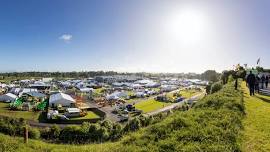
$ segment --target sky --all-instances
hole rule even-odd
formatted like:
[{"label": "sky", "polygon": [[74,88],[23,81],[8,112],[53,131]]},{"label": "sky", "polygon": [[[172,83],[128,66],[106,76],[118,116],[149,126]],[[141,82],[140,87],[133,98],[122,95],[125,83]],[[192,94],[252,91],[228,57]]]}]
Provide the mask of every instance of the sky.
[{"label": "sky", "polygon": [[266,68],[270,68],[270,0],[264,0],[163,0],[48,0],[44,1],[38,0],[0,0],[0,72],[47,71],[75,71],[110,70],[124,72],[193,72],[200,73],[209,69],[220,71],[231,68],[236,64],[248,64],[248,66],[256,66],[256,60],[260,58],[260,65]]}]

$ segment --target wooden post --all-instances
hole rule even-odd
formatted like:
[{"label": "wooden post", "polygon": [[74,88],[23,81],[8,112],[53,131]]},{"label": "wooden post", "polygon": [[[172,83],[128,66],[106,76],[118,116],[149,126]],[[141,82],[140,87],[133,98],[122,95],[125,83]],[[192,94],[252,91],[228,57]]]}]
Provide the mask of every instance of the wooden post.
[{"label": "wooden post", "polygon": [[26,143],[27,145],[28,141],[28,129],[26,125],[24,128],[24,143]]}]

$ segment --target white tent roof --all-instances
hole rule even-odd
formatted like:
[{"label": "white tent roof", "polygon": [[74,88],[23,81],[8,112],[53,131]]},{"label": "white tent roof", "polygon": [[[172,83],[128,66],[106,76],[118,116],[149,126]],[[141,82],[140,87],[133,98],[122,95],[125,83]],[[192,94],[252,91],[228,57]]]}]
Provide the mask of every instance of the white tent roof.
[{"label": "white tent roof", "polygon": [[17,96],[11,93],[8,93],[4,95],[11,97],[12,98],[17,98]]},{"label": "white tent roof", "polygon": [[92,88],[81,88],[80,91],[83,92],[90,92],[95,90]]},{"label": "white tent roof", "polygon": [[56,93],[58,94],[54,94],[50,96],[49,102],[50,106],[52,103],[56,104],[60,104],[64,106],[68,106],[72,103],[75,103],[75,100],[70,96],[66,94],[62,93]]}]

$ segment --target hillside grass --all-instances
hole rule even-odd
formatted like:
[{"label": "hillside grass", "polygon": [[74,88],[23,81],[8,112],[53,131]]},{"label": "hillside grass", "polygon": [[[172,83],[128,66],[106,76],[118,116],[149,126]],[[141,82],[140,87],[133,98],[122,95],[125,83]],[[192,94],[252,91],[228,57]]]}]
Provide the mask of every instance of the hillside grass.
[{"label": "hillside grass", "polygon": [[249,96],[249,91],[247,87],[246,88],[245,83],[242,83],[242,87],[244,92],[244,98],[246,110],[246,116],[243,122],[244,128],[243,138],[242,140],[243,142],[242,147],[243,151],[249,152],[266,151],[270,151],[270,97],[268,96],[261,95],[257,94],[254,96]]},{"label": "hillside grass", "polygon": [[111,150],[117,151],[115,148],[119,146],[119,143],[113,143],[99,144],[79,145],[71,145],[57,144],[53,144],[37,140],[33,140],[29,139],[29,141],[26,145],[24,142],[24,139],[20,137],[11,137],[7,135],[0,134],[0,151],[3,152],[53,152],[101,152],[108,152],[113,151]]},{"label": "hillside grass", "polygon": [[136,132],[132,132],[125,136],[117,142],[109,142],[102,144],[80,145],[61,145],[51,144],[35,140],[30,140],[27,146],[23,144],[23,138],[15,138],[0,134],[0,150],[5,151],[64,151],[62,152],[71,151],[108,151],[112,152],[141,151],[156,151],[166,152],[183,151],[191,152],[196,151],[207,151],[211,152],[216,151],[241,151],[238,139],[241,134],[240,133],[243,128],[242,124],[242,120],[244,116],[243,96],[241,91],[236,91],[231,83],[217,93],[207,96],[198,102],[191,110],[185,111],[176,111],[160,122],[151,125]]}]

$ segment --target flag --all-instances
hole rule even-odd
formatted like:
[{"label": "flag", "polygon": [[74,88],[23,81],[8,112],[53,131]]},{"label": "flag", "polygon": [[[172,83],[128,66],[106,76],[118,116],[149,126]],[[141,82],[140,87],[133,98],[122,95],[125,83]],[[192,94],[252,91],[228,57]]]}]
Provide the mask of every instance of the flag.
[{"label": "flag", "polygon": [[257,62],[257,66],[260,62],[260,58],[258,58]]}]

